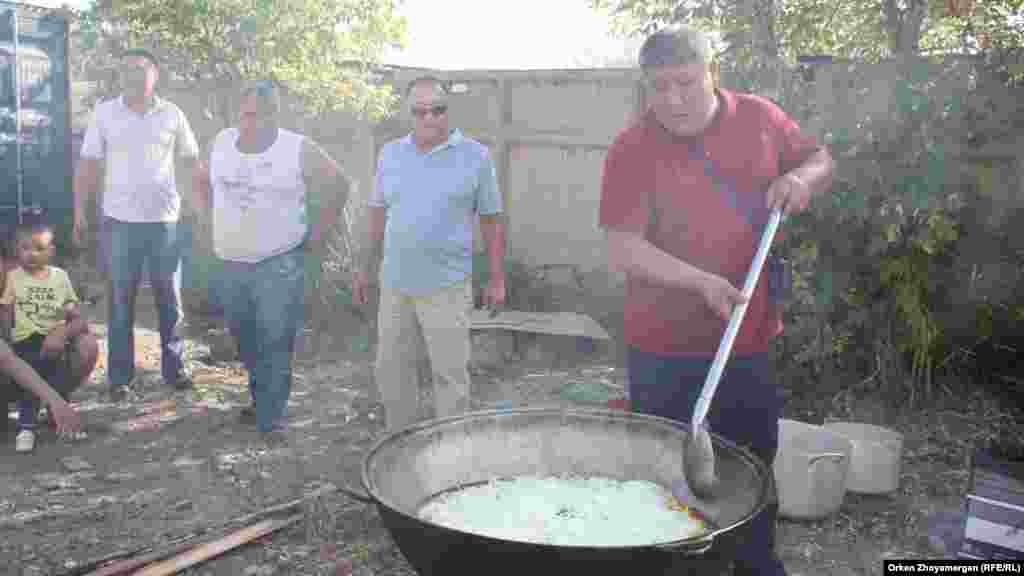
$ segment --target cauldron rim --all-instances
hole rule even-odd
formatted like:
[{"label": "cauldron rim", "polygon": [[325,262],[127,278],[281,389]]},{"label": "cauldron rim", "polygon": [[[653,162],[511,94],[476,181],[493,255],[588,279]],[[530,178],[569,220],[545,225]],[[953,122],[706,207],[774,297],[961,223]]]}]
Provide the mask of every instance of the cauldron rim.
[{"label": "cauldron rim", "polygon": [[405,512],[389,498],[382,497],[370,477],[370,465],[374,455],[388,445],[426,430],[443,427],[447,424],[521,414],[543,415],[548,414],[591,416],[628,421],[643,421],[656,426],[667,427],[686,434],[690,428],[687,422],[648,414],[596,408],[534,406],[507,409],[474,411],[453,416],[423,420],[398,430],[390,432],[377,439],[365,454],[361,464],[361,484],[371,502],[386,509],[393,514],[401,515],[432,527],[471,537],[488,539],[492,541],[550,547],[565,550],[592,550],[619,551],[659,549],[689,548],[712,542],[720,536],[741,528],[762,512],[768,503],[769,495],[774,485],[774,478],[766,464],[757,459],[750,450],[712,432],[710,434],[714,445],[723,446],[739,455],[749,467],[753,467],[761,479],[757,503],[749,513],[727,526],[714,526],[714,522],[708,522],[715,528],[700,535],[685,539],[641,545],[621,545],[609,546],[544,544],[498,538],[435,523]]}]

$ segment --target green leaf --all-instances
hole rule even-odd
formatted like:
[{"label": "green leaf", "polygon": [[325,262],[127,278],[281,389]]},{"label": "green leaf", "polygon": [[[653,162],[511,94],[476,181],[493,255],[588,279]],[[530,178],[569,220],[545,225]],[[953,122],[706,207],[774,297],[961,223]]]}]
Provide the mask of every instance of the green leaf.
[{"label": "green leaf", "polygon": [[815,283],[815,301],[818,306],[822,308],[829,308],[832,303],[834,295],[833,286],[833,273],[829,270],[824,270],[817,275]]},{"label": "green leaf", "polygon": [[832,203],[832,208],[839,210],[845,210],[846,206],[847,199],[848,193],[844,190],[840,189],[835,191],[831,194],[830,199]]},{"label": "green leaf", "polygon": [[901,111],[905,113],[912,111],[915,101],[914,95],[909,87],[904,84],[899,84],[894,88],[893,93],[895,100]]},{"label": "green leaf", "polygon": [[911,81],[917,83],[923,83],[929,80],[931,73],[931,66],[926,62],[916,61],[911,68]]},{"label": "green leaf", "polygon": [[921,250],[930,256],[933,256],[936,252],[936,244],[933,238],[927,235],[917,241],[917,244]]},{"label": "green leaf", "polygon": [[959,98],[952,96],[947,96],[944,101],[943,109],[946,116],[954,116],[960,114],[962,107],[962,103]]},{"label": "green leaf", "polygon": [[846,209],[856,212],[864,212],[867,208],[867,195],[859,190],[855,189],[851,190],[846,200]]},{"label": "green leaf", "polygon": [[913,113],[919,112],[922,108],[925,100],[920,93],[912,92],[909,97],[909,110]]},{"label": "green leaf", "polygon": [[840,127],[835,129],[831,133],[831,140],[833,145],[840,146],[848,144],[850,140],[849,130],[845,127]]},{"label": "green leaf", "polygon": [[353,336],[350,342],[350,349],[352,352],[363,353],[369,351],[370,345],[369,337],[365,332]]},{"label": "green leaf", "polygon": [[900,227],[898,223],[890,223],[885,226],[885,239],[889,244],[893,244],[899,241],[900,233]]}]

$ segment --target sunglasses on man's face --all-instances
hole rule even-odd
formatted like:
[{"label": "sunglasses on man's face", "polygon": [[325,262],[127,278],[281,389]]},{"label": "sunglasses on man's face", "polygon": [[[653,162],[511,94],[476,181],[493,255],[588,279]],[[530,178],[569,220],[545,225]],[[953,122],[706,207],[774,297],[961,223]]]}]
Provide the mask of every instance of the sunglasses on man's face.
[{"label": "sunglasses on man's face", "polygon": [[421,119],[425,117],[428,113],[436,117],[443,115],[447,112],[448,107],[445,103],[441,105],[435,105],[427,108],[415,107],[412,108],[412,112],[415,117]]}]

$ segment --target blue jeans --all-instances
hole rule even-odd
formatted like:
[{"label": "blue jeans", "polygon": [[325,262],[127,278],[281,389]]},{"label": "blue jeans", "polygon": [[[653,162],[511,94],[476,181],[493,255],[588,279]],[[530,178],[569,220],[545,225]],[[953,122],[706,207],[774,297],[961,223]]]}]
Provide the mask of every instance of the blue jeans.
[{"label": "blue jeans", "polygon": [[136,297],[144,266],[148,262],[149,276],[157,307],[161,345],[161,374],[166,382],[172,383],[184,374],[184,339],[182,334],[183,318],[181,295],[181,263],[179,231],[177,223],[133,223],[107,218],[108,252],[108,381],[112,387],[127,385],[134,378],[135,362],[133,326]]},{"label": "blue jeans", "polygon": [[[768,353],[746,357],[733,357],[726,366],[708,414],[708,425],[713,432],[749,449],[754,455],[765,462],[770,474],[778,445],[778,425],[782,404]],[[628,352],[628,382],[630,402],[634,411],[685,422],[689,421],[714,358],[678,358],[646,353],[630,348]],[[750,523],[749,535],[740,546],[735,555],[735,575],[785,575],[785,569],[775,553],[775,532],[778,504],[773,495],[764,511]]]},{"label": "blue jeans", "polygon": [[299,249],[253,264],[222,261],[222,292],[225,314],[229,329],[235,338],[240,359],[248,372],[250,393],[255,407],[257,428],[263,432],[284,427],[292,377],[292,361],[296,336],[302,325],[304,306],[304,253]]}]

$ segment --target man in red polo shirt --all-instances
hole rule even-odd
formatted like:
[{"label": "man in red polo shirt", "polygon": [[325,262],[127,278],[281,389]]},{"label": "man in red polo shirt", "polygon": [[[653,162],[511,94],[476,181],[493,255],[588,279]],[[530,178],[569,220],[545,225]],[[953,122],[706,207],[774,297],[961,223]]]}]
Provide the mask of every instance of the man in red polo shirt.
[{"label": "man in red polo shirt", "polygon": [[[647,88],[649,108],[641,119],[618,135],[608,153],[603,173],[600,225],[606,229],[610,264],[627,275],[624,328],[628,352],[629,393],[633,410],[688,422],[734,306],[742,301],[741,289],[772,207],[789,214],[805,209],[813,196],[822,194],[831,187],[832,165],[831,155],[778,107],[764,98],[725,90],[718,85],[718,70],[708,38],[691,28],[653,33],[640,49],[639,62]],[[783,276],[776,260],[766,266],[752,297],[708,417],[710,429],[748,448],[771,468],[777,447],[781,402],[770,362],[769,339],[782,332],[781,316],[772,290]],[[750,536],[736,553],[736,574],[786,574],[773,549],[777,504],[773,502],[750,526]]]}]

